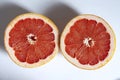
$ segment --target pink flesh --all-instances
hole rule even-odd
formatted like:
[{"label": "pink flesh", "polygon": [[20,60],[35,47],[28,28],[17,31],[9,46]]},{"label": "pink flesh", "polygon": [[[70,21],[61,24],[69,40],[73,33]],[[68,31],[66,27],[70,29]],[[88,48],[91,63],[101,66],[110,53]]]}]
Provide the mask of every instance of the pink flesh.
[{"label": "pink flesh", "polygon": [[[72,57],[72,58],[76,58],[81,64],[86,65],[86,64],[93,65],[97,64],[99,61],[103,61],[108,55],[108,53],[110,49],[110,36],[107,32],[105,26],[101,23],[100,22],[98,23],[94,20],[82,19],[77,21],[76,21],[72,27],[70,28],[70,32],[66,35],[65,42],[65,49],[68,55]],[[84,44],[83,41],[86,39],[84,38],[89,38],[87,37],[92,38],[93,42],[94,40],[94,45],[89,47]]]},{"label": "pink flesh", "polygon": [[[51,27],[46,23],[42,20],[38,19],[33,19],[27,18],[23,20],[21,20],[15,24],[14,28],[10,31],[9,36],[10,36],[9,41],[9,45],[14,49],[15,53],[15,55],[20,62],[26,62],[31,64],[34,63],[38,62],[39,60],[47,58],[47,57],[53,53],[55,46],[54,38],[55,39],[53,32],[52,34],[52,30],[53,31]],[[34,34],[37,38],[35,43],[34,44],[30,44],[27,39],[27,35],[29,35],[30,34]]]}]

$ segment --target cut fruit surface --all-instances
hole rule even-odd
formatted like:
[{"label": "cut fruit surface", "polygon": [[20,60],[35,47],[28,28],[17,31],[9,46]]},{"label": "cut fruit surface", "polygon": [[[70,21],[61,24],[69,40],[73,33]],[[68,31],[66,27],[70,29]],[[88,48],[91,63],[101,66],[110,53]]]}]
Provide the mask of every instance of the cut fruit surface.
[{"label": "cut fruit surface", "polygon": [[58,30],[54,23],[51,20],[44,16],[39,14],[33,13],[27,13],[25,14],[19,15],[19,16],[12,20],[8,26],[7,27],[5,33],[5,44],[6,50],[7,50],[10,57],[14,62],[21,66],[26,67],[36,67],[44,64],[51,60],[55,55],[58,51]]},{"label": "cut fruit surface", "polygon": [[114,33],[112,29],[106,21],[99,17],[94,15],[88,14],[84,14],[80,16],[78,16],[76,17],[69,22],[66,26],[61,36],[60,44],[61,50],[65,58],[70,62],[76,66],[80,68],[87,69],[96,69],[101,67],[107,63],[112,57],[114,53],[116,45],[115,37]]}]

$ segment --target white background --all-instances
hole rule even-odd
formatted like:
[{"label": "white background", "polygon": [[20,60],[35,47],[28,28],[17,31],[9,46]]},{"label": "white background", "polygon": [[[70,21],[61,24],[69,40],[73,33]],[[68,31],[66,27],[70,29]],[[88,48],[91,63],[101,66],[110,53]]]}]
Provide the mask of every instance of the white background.
[{"label": "white background", "polygon": [[[120,80],[120,0],[0,0],[0,80]],[[114,31],[116,36],[116,50],[114,55],[110,62],[103,67],[99,69],[95,70],[87,70],[79,69],[71,64],[62,56],[61,52],[59,52],[55,58],[53,60],[46,64],[40,67],[31,69],[25,68],[20,67],[13,62],[12,61],[9,57],[7,53],[4,48],[4,31],[7,25],[10,21],[11,20],[18,15],[27,12],[34,12],[43,14],[52,19],[58,27],[61,33],[66,23],[74,17],[81,14],[94,14],[99,16],[103,18],[110,24]]]}]

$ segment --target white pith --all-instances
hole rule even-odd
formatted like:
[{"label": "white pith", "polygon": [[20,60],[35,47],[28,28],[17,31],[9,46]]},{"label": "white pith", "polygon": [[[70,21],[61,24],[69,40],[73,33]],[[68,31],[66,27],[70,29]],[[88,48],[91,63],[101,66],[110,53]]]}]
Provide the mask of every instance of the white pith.
[{"label": "white pith", "polygon": [[[7,50],[10,57],[15,63],[23,67],[31,68],[34,67],[40,66],[46,63],[52,59],[58,52],[58,30],[56,26],[51,20],[44,16],[39,14],[31,13],[25,13],[27,14],[23,14],[17,17],[13,20],[12,20],[8,26],[7,27],[5,32],[5,36],[4,41],[5,39],[5,44],[6,50]],[[23,20],[27,18],[31,18],[38,19],[44,20],[43,21],[51,26],[53,30],[52,32],[54,33],[55,38],[54,43],[55,41],[55,45],[54,52],[49,56],[45,59],[41,60],[39,60],[39,62],[31,64],[30,64],[26,62],[20,62],[16,57],[14,53],[15,53],[12,47],[9,46],[9,37],[10,39],[9,33],[14,26],[19,20]],[[34,41],[31,41],[28,37],[28,41],[29,40],[31,44],[34,44]],[[33,35],[34,34],[30,34],[30,35],[27,36],[29,37]]]},{"label": "white pith", "polygon": [[[38,38],[33,34],[31,32],[28,36],[27,34],[27,39],[29,43],[33,45],[33,43],[34,45],[36,41],[34,41]],[[34,37],[35,40],[32,40],[31,37]]]},{"label": "white pith", "polygon": [[[93,69],[97,69],[101,67],[107,63],[109,62],[109,61],[112,57],[114,53],[116,45],[116,41],[114,33],[112,29],[106,21],[105,21],[101,18],[97,16],[89,14],[84,14],[80,16],[78,16],[76,17],[69,22],[65,27],[63,32],[62,33],[60,41],[61,43],[60,44],[61,50],[65,58],[74,65],[80,68],[92,70]],[[68,55],[65,50],[65,45],[64,41],[66,36],[69,32],[70,31],[70,27],[78,20],[82,19],[85,18],[89,20],[97,20],[95,21],[100,22],[106,27],[107,31],[110,35],[110,41],[111,41],[110,45],[110,49],[108,53],[108,55],[104,61],[100,61],[98,64],[94,65],[92,65],[92,66],[88,64],[86,65],[80,64],[76,58],[73,58]],[[89,46],[87,42],[88,41],[84,41],[82,42]],[[94,41],[93,44],[95,43]]]},{"label": "white pith", "polygon": [[[96,42],[92,40],[92,38],[88,38],[90,37],[86,38],[83,40],[83,44],[84,44],[88,47],[94,46],[94,42]],[[91,45],[89,42],[91,40]]]}]

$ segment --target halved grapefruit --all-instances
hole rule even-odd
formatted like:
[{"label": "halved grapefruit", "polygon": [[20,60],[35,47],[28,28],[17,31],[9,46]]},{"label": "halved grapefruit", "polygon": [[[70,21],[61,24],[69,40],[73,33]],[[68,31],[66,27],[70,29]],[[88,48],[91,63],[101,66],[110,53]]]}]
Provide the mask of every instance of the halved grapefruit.
[{"label": "halved grapefruit", "polygon": [[60,43],[61,50],[65,58],[70,62],[76,66],[80,68],[87,69],[91,70],[100,68],[101,67],[107,63],[112,57],[114,53],[116,45],[116,41],[114,33],[112,29],[108,23],[106,21],[99,17],[94,15],[88,14],[85,14],[78,16],[71,20],[66,26],[63,32],[62,33]]},{"label": "halved grapefruit", "polygon": [[6,50],[7,50],[10,57],[15,63],[21,66],[29,68],[34,67],[36,67],[44,64],[51,60],[55,55],[58,51],[58,30],[56,26],[51,20],[44,16],[40,14],[32,13],[27,13],[18,16],[10,22],[5,31],[5,36],[4,41],[5,39],[5,44]]}]

